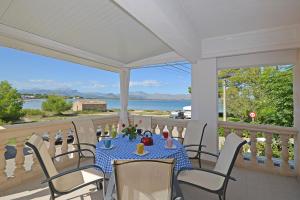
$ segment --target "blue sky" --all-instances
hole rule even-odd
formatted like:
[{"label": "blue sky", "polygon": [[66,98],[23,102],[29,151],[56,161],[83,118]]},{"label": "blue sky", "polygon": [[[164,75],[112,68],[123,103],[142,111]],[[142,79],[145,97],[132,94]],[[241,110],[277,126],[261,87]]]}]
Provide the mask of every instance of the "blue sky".
[{"label": "blue sky", "polygon": [[[0,76],[0,81],[5,80],[9,81],[12,85],[18,89],[31,89],[35,88],[42,89],[75,89],[81,92],[119,93],[119,75],[116,73],[106,71],[55,59],[7,48],[0,47],[0,67],[1,71]],[[186,94],[191,79],[190,70],[190,65],[182,62],[181,65],[170,65],[163,67],[156,67],[137,69],[132,70],[131,73],[130,92],[134,92],[141,91],[149,93]]]}]

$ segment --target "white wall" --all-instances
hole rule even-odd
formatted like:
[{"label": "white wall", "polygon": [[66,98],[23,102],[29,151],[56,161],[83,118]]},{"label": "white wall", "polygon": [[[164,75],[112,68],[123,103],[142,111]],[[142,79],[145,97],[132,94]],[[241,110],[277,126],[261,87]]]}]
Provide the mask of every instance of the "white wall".
[{"label": "white wall", "polygon": [[[211,59],[202,59],[196,62],[198,63],[192,65],[192,119],[197,120],[202,124],[208,123],[203,142],[208,147],[204,150],[214,153],[217,153],[218,148],[217,121],[218,116],[217,103],[217,71],[216,58]],[[215,160],[209,157],[204,157],[204,159],[209,160]]]},{"label": "white wall", "polygon": [[[298,60],[293,70],[294,75],[293,78],[293,86],[294,104],[294,125],[300,132],[300,50],[298,50],[297,55],[297,60]],[[296,163],[296,171],[298,175],[299,178],[300,174],[300,136],[298,135],[296,139],[295,154],[295,158],[297,158]]]}]

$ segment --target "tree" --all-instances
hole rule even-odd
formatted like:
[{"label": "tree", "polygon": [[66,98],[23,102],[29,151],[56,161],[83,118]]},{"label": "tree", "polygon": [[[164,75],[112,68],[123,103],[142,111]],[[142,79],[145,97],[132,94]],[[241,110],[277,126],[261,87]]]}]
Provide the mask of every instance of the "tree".
[{"label": "tree", "polygon": [[190,95],[192,91],[190,86],[189,88],[188,86],[188,91]]},{"label": "tree", "polygon": [[46,111],[54,112],[56,114],[62,114],[62,112],[69,110],[72,106],[72,104],[67,102],[66,101],[63,97],[54,95],[49,95],[46,101],[44,103],[43,101],[42,108],[45,112]]},{"label": "tree", "polygon": [[[245,122],[251,122],[251,118],[249,116],[249,112],[253,111],[257,113],[256,123],[273,124],[283,126],[293,126],[293,93],[292,72],[291,68],[280,68],[276,66],[268,66],[266,67],[260,67],[236,69],[223,70],[219,72],[219,88],[222,88],[223,79],[226,79],[226,89],[227,111],[230,116]],[[222,89],[219,89],[219,96],[222,97]]]},{"label": "tree", "polygon": [[23,115],[22,111],[23,101],[20,93],[10,85],[8,81],[1,81],[0,84],[0,121],[6,122],[12,122],[18,120]]}]

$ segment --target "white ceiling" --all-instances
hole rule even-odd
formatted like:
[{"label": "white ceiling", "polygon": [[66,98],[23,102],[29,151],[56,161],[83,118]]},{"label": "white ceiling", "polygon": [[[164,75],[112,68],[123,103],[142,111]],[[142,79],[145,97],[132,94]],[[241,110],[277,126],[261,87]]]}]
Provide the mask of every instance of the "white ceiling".
[{"label": "white ceiling", "polygon": [[45,38],[67,45],[77,48],[81,50],[115,60],[125,64],[135,61],[165,53],[172,51],[169,47],[159,40],[157,37],[131,17],[123,10],[109,0],[18,0],[16,1],[0,0],[0,23]]},{"label": "white ceiling", "polygon": [[181,6],[187,16],[198,32],[199,39],[214,37],[251,31],[295,24],[300,24],[300,0],[175,0],[182,5]]},{"label": "white ceiling", "polygon": [[[13,44],[12,40],[18,41],[12,47],[34,52],[75,62],[79,59],[84,60],[94,66],[101,68],[113,66],[118,68],[136,66],[142,63],[166,61],[172,59],[182,60],[183,57],[192,61],[201,57],[203,39],[221,36],[296,24],[300,24],[300,0],[162,0],[56,0],[0,0],[0,43],[5,44]],[[38,49],[33,51],[34,47],[44,48],[44,52]],[[20,45],[19,41],[33,46],[28,47],[24,44]],[[1,41],[2,36],[7,37],[6,42]],[[59,57],[54,53],[60,53]]]}]

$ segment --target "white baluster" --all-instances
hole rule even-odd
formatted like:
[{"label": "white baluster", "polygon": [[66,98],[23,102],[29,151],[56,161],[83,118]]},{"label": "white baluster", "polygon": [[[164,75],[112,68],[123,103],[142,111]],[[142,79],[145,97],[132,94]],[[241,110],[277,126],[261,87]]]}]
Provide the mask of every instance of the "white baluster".
[{"label": "white baluster", "polygon": [[[62,153],[66,153],[68,151],[67,136],[67,131],[60,131],[60,132],[62,135],[62,144],[61,151]],[[63,156],[61,157],[61,161],[63,161],[69,158],[66,154],[65,156]]]},{"label": "white baluster", "polygon": [[15,158],[15,162],[16,168],[14,172],[14,176],[16,177],[20,177],[25,173],[24,162],[25,159],[23,151],[24,149],[25,143],[24,145],[25,139],[24,137],[18,137],[20,138],[16,138],[16,149],[17,153]]},{"label": "white baluster", "polygon": [[288,146],[289,136],[287,135],[280,135],[281,147],[282,148],[281,153],[281,161],[282,159],[280,166],[280,173],[283,174],[288,174],[289,170],[289,166],[288,162],[289,158]]},{"label": "white baluster", "polygon": [[173,133],[172,135],[173,129],[175,127],[171,126],[167,126],[167,128],[169,132],[169,136],[172,137]]},{"label": "white baluster", "polygon": [[250,138],[251,146],[250,144],[251,158],[251,162],[252,166],[256,166],[257,164],[257,149],[256,144],[257,140],[256,136],[256,132],[250,132]]},{"label": "white baluster", "polygon": [[[241,148],[237,157],[237,163],[240,167],[241,166],[244,164],[243,152],[243,148]],[[243,137],[243,132],[242,134],[243,130],[236,130],[235,132],[239,137]]]},{"label": "white baluster", "polygon": [[156,130],[157,124],[152,124],[151,127],[152,130],[150,131],[155,134],[156,132]]},{"label": "white baluster", "polygon": [[272,134],[268,133],[265,134],[266,139],[265,154],[266,158],[265,163],[266,167],[270,169],[274,168],[274,165],[272,159]]},{"label": "white baluster", "polygon": [[48,150],[51,157],[54,157],[56,152],[55,141],[55,136],[56,132],[51,132],[47,133],[49,134],[49,148]]}]

